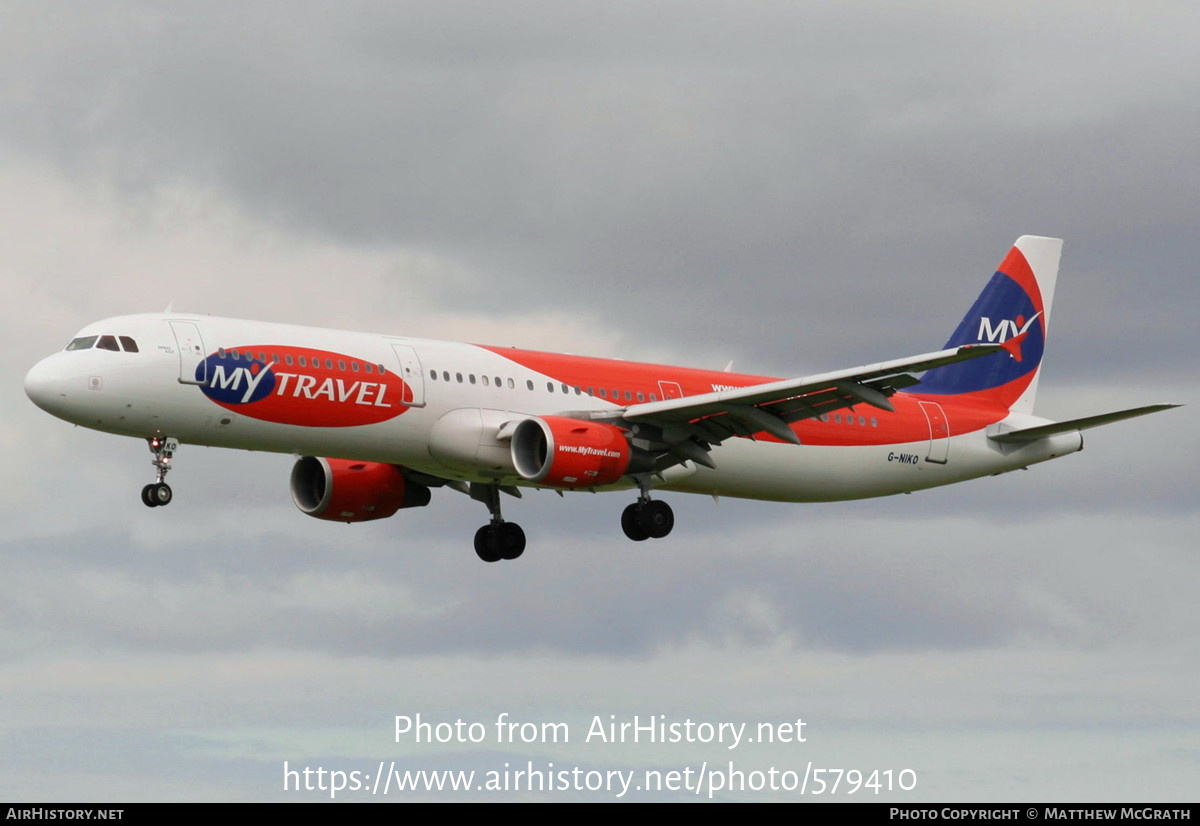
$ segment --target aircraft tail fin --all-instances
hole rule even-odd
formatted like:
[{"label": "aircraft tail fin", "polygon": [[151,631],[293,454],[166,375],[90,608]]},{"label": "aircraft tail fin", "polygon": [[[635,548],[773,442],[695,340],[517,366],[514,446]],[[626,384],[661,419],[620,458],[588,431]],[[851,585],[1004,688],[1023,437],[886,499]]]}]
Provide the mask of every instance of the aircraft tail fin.
[{"label": "aircraft tail fin", "polygon": [[992,355],[928,370],[913,392],[930,395],[969,396],[985,404],[994,404],[1018,412],[1031,413],[1044,350],[1052,300],[1062,248],[1062,239],[1023,235],[1016,242],[945,345],[945,349],[971,344],[1000,344],[1005,350]]}]

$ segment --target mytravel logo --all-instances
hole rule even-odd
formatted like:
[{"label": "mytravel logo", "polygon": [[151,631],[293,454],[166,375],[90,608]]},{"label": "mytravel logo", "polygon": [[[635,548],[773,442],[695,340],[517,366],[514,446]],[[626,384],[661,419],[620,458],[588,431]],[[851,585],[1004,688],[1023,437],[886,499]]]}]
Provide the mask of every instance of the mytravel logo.
[{"label": "mytravel logo", "polygon": [[985,316],[980,316],[980,324],[977,336],[978,342],[1002,343],[1026,333],[1034,322],[1042,313],[1038,312],[1026,321],[1023,316],[1019,316],[1015,319],[1000,319],[998,323],[993,322],[992,318]]},{"label": "mytravel logo", "polygon": [[346,427],[379,423],[398,416],[408,409],[404,401],[412,399],[408,387],[398,375],[376,364],[333,352],[304,348],[269,346],[251,346],[223,349],[210,355],[197,367],[195,376],[203,393],[216,404],[249,417],[269,422],[316,427]]}]

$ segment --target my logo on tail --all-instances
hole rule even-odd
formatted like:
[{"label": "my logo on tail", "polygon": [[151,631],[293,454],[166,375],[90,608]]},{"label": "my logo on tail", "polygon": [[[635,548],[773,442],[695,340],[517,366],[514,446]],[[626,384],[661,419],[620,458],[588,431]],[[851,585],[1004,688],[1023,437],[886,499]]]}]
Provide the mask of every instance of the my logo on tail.
[{"label": "my logo on tail", "polygon": [[1022,315],[1018,315],[1015,319],[1002,319],[995,325],[989,316],[980,316],[980,323],[977,335],[977,340],[982,343],[999,343],[1006,349],[1015,360],[1019,362],[1023,360],[1021,345],[1032,325],[1043,312],[1039,311],[1026,321]]}]

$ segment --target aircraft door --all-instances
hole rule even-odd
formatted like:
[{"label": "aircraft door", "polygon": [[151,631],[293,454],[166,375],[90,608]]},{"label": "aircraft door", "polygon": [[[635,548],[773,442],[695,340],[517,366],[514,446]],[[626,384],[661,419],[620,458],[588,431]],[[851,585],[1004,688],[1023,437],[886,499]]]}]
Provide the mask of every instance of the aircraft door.
[{"label": "aircraft door", "polygon": [[408,389],[403,400],[404,404],[411,407],[425,407],[424,394],[424,382],[421,365],[416,351],[410,346],[392,343],[392,347],[397,357],[400,367],[400,375]]},{"label": "aircraft door", "polygon": [[948,461],[949,428],[947,419],[941,406],[934,402],[920,401],[919,405],[927,420],[930,431],[930,441],[926,457],[926,462],[945,465]]},{"label": "aircraft door", "polygon": [[179,383],[195,385],[207,385],[209,379],[207,372],[206,352],[198,326],[195,322],[181,321],[170,321],[169,323],[175,338],[180,359]]},{"label": "aircraft door", "polygon": [[679,384],[672,381],[660,380],[658,383],[662,396],[663,400],[680,398],[684,397]]}]

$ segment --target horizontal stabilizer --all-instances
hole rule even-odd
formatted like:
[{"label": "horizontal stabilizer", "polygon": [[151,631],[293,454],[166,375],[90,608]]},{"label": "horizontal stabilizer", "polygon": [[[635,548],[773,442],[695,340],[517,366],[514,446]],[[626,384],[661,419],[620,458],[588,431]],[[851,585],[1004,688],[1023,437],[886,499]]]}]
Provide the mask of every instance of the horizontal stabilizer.
[{"label": "horizontal stabilizer", "polygon": [[1177,404],[1163,403],[1061,422],[1010,431],[989,436],[994,441],[1000,443],[1027,443],[1058,434],[1082,430],[1114,422],[1181,406]]}]

